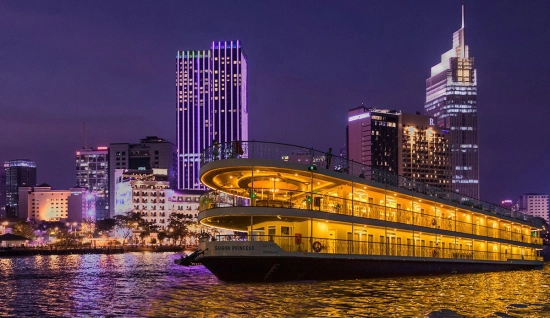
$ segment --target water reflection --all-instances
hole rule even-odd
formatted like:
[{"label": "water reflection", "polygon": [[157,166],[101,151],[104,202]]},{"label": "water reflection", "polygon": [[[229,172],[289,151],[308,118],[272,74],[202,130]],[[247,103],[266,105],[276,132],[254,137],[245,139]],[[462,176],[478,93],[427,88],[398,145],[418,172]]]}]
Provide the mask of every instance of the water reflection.
[{"label": "water reflection", "polygon": [[21,258],[0,259],[0,316],[60,316],[64,317],[83,316],[238,316],[247,315],[268,317],[291,316],[345,317],[354,316],[389,317],[393,316],[414,317],[538,317],[550,316],[549,293],[550,266],[540,271],[527,271],[458,275],[318,282],[311,281],[270,284],[230,284],[219,281],[202,266],[186,268],[174,265],[173,261],[178,255],[167,253],[129,253],[113,255],[87,255],[41,256]]}]

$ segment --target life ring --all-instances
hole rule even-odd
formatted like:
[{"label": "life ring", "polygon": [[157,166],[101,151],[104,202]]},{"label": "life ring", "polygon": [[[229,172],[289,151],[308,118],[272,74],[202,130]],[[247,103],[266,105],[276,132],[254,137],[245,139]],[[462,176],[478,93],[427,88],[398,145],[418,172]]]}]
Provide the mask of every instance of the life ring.
[{"label": "life ring", "polygon": [[322,249],[322,244],[318,241],[317,241],[312,244],[312,248],[314,252],[320,252]]}]

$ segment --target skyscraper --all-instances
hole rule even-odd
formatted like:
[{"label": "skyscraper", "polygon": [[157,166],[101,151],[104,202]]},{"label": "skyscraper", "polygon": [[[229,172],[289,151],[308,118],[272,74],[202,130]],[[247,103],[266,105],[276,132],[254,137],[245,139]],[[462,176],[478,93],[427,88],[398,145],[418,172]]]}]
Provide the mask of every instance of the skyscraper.
[{"label": "skyscraper", "polygon": [[399,170],[399,130],[400,112],[393,110],[386,110],[367,108],[364,105],[359,107],[349,110],[348,115],[347,138],[346,144],[348,148],[347,153],[349,159],[371,167],[397,174]]},{"label": "skyscraper", "polygon": [[76,186],[88,188],[88,191],[94,194],[96,198],[95,203],[95,215],[96,219],[104,219],[109,217],[108,188],[108,147],[97,147],[96,149],[90,148],[82,149],[76,152]]},{"label": "skyscraper", "polygon": [[0,218],[5,218],[6,216],[6,190],[5,192],[6,184],[6,173],[4,169],[0,169]]},{"label": "skyscraper", "polygon": [[35,186],[37,181],[36,163],[26,159],[20,159],[16,160],[11,160],[4,163],[4,167],[6,176],[6,213],[7,217],[23,217],[27,217],[26,211],[20,216],[18,207],[19,201],[19,196],[18,187],[24,187]]},{"label": "skyscraper", "polygon": [[450,190],[450,185],[451,174],[449,144],[447,131],[434,126],[435,120],[431,117],[414,114],[407,114],[392,110],[373,109],[360,106],[349,111],[347,132],[348,158],[376,169],[391,172],[430,185],[436,186],[443,189]]},{"label": "skyscraper", "polygon": [[177,74],[176,78],[177,96],[177,138],[178,160],[178,188],[189,190],[205,190],[199,179],[200,157],[201,151],[212,144],[214,140],[220,143],[230,142],[236,140],[248,140],[247,72],[247,63],[240,41],[212,42],[211,50],[205,51],[177,51]]},{"label": "skyscraper", "polygon": [[473,57],[469,57],[468,47],[465,43],[464,18],[464,8],[463,6],[462,27],[453,34],[453,48],[441,56],[441,62],[431,68],[431,77],[426,80],[426,97],[425,110],[426,114],[437,119],[437,125],[449,130],[450,137],[452,170],[452,189],[458,193],[479,199],[479,164],[477,106],[477,76]]}]

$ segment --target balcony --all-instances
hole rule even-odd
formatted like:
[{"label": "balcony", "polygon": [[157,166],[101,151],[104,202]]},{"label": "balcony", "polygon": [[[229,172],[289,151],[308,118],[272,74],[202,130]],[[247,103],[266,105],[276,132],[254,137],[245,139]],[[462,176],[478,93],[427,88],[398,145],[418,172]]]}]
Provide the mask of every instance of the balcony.
[{"label": "balcony", "polygon": [[[429,212],[418,208],[413,210],[381,205],[356,200],[344,199],[330,195],[312,194],[308,192],[290,191],[284,196],[279,197],[270,195],[263,197],[259,195],[254,199],[248,200],[236,195],[223,194],[213,191],[201,195],[199,211],[229,207],[239,207],[248,208],[253,207],[282,208],[308,210],[331,213],[417,226],[421,227],[468,234],[534,244],[542,244],[542,238],[536,236],[538,232],[531,232],[528,226],[516,227],[516,232],[512,232],[510,224],[503,221],[499,229],[492,226],[476,224],[472,216],[470,222],[466,221],[461,217],[457,217],[459,210],[454,210],[452,214],[445,215],[441,210],[435,209]],[[260,189],[254,189],[261,193]],[[447,235],[454,235],[452,232]],[[494,224],[499,224],[495,220]]]}]

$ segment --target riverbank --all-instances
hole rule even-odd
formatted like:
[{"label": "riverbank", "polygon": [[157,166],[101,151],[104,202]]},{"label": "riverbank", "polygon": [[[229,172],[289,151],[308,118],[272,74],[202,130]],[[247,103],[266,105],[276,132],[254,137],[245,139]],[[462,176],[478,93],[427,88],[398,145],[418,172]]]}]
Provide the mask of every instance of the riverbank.
[{"label": "riverbank", "polygon": [[178,246],[156,246],[152,247],[134,246],[127,246],[123,247],[85,248],[22,248],[0,249],[0,257],[28,256],[41,255],[59,255],[82,254],[119,254],[131,252],[169,252],[180,253],[184,251],[188,251],[191,249]]}]

